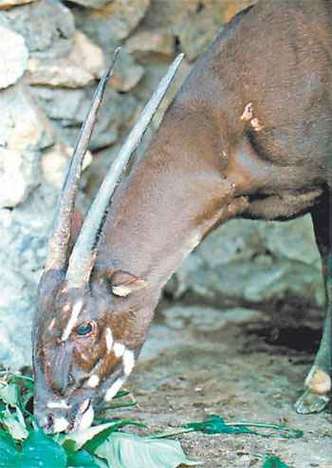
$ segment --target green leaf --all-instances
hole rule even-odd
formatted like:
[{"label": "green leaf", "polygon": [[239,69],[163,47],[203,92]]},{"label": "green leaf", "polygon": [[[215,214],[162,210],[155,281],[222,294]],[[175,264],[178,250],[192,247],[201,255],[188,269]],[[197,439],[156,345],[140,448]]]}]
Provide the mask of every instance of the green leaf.
[{"label": "green leaf", "polygon": [[0,468],[10,468],[14,467],[17,459],[18,453],[14,443],[10,436],[9,436],[1,430],[0,435]]},{"label": "green leaf", "polygon": [[24,444],[20,457],[15,466],[27,468],[65,468],[67,465],[67,457],[64,448],[58,444],[51,438],[46,436],[42,431],[38,430],[30,433],[29,437]]},{"label": "green leaf", "polygon": [[289,468],[289,466],[282,461],[279,457],[272,455],[266,455],[263,462],[262,468]]},{"label": "green leaf", "polygon": [[[245,433],[259,435],[265,437],[281,437],[289,439],[292,438],[299,438],[303,436],[303,432],[300,430],[289,428],[287,426],[283,425],[255,422],[250,422],[246,421],[244,422],[228,423],[221,417],[217,415],[209,415],[206,420],[199,422],[186,423],[183,427],[188,430],[199,431],[209,434],[243,434]],[[269,428],[269,432],[265,431]]]},{"label": "green leaf", "polygon": [[67,466],[69,467],[90,468],[98,468],[99,465],[97,463],[95,457],[88,452],[84,450],[79,450],[81,451],[74,452],[70,451],[66,451],[67,455]]},{"label": "green leaf", "polygon": [[16,407],[18,404],[18,389],[17,385],[13,384],[9,384],[4,383],[0,384],[0,400],[13,407]]},{"label": "green leaf", "polygon": [[6,428],[13,439],[18,440],[25,440],[28,436],[28,432],[26,428],[24,420],[21,416],[21,413],[15,414],[11,413],[7,408],[5,412],[1,418],[1,422]]},{"label": "green leaf", "polygon": [[110,435],[108,439],[96,449],[95,454],[106,460],[111,468],[140,468],[144,467],[155,468],[175,468],[181,464],[188,465],[198,465],[200,462],[189,460],[184,453],[179,442],[172,440],[160,440],[137,436],[138,435],[118,432]]}]

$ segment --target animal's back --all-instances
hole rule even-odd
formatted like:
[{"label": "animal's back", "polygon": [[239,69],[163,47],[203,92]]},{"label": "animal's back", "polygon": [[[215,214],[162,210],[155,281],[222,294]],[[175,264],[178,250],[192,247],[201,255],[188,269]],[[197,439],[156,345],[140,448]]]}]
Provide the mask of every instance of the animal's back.
[{"label": "animal's back", "polygon": [[[226,142],[231,145],[246,135],[260,158],[280,166],[303,166],[312,180],[323,183],[328,179],[332,184],[332,173],[328,175],[328,161],[332,154],[332,9],[330,0],[264,0],[241,13],[221,32],[207,53],[203,55],[180,93],[179,101],[193,106],[202,105],[209,107],[211,113],[219,122],[221,134]],[[246,107],[251,102],[256,125],[250,126],[243,115]]]}]

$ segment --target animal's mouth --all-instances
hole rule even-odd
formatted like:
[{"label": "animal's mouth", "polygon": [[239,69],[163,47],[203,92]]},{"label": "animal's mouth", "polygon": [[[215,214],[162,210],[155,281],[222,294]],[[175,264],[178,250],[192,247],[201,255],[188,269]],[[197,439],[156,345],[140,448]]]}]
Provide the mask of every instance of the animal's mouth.
[{"label": "animal's mouth", "polygon": [[86,429],[91,426],[94,416],[94,412],[91,399],[85,399],[79,406],[78,410],[74,416],[72,417],[66,432],[73,432],[82,430]]},{"label": "animal's mouth", "polygon": [[49,433],[70,432],[81,431],[90,427],[93,421],[94,416],[94,412],[91,399],[86,399],[80,404],[78,404],[71,408],[67,404],[68,409],[70,408],[70,412],[65,414],[51,412],[45,417],[43,427],[45,431]]}]

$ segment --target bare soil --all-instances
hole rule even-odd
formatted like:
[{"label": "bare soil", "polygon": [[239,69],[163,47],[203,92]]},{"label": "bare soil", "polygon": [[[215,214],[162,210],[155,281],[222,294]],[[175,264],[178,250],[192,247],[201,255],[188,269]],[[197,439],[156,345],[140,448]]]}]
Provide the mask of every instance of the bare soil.
[{"label": "bare soil", "polygon": [[[202,460],[204,467],[262,467],[262,457],[267,453],[275,454],[291,467],[298,468],[316,467],[323,468],[332,468],[332,419],[331,408],[320,414],[304,416],[296,414],[292,405],[302,392],[304,379],[313,361],[314,353],[320,338],[321,317],[312,310],[300,324],[297,316],[298,310],[292,314],[291,306],[283,309],[281,316],[275,313],[252,313],[237,320],[238,309],[234,309],[234,321],[227,312],[228,319],[216,323],[216,309],[211,310],[204,306],[194,308],[181,306],[173,310],[161,310],[150,331],[150,336],[143,354],[128,384],[128,388],[133,392],[139,404],[137,408],[118,412],[123,417],[126,413],[147,423],[150,430],[166,430],[190,421],[201,420],[210,414],[219,414],[230,422],[244,420],[286,424],[305,432],[302,439],[265,438],[253,435],[221,435],[213,436],[194,433],[178,436],[188,456]],[[210,315],[214,318],[209,322]]]}]

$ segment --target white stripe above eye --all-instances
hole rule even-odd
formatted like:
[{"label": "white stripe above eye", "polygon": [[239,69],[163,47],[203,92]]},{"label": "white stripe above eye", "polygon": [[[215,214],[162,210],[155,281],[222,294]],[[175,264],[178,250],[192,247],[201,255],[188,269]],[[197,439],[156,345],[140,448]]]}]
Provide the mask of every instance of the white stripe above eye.
[{"label": "white stripe above eye", "polygon": [[83,306],[83,301],[80,299],[74,304],[71,315],[67,324],[63,332],[61,339],[62,341],[66,341],[69,337],[73,329],[76,324],[77,320]]}]

